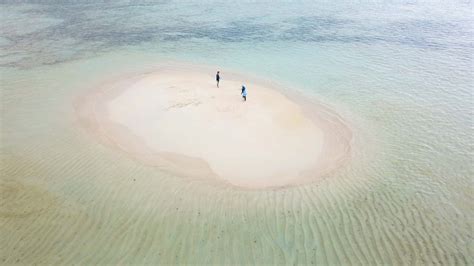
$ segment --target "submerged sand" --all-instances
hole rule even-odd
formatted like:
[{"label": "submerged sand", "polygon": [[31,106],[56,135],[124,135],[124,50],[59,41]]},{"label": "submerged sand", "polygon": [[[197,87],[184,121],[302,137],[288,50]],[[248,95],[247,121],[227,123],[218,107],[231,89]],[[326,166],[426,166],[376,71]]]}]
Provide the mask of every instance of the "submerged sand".
[{"label": "submerged sand", "polygon": [[[145,73],[127,75],[107,81],[80,98],[76,106],[80,122],[104,143],[120,149],[135,158],[178,176],[218,181],[240,187],[251,188],[283,187],[317,181],[333,170],[337,169],[348,155],[350,150],[351,132],[341,118],[334,112],[320,104],[295,95],[290,96],[272,84],[223,71],[220,87],[216,87],[213,70],[203,67],[176,65],[169,64]],[[245,103],[239,94],[243,83],[248,89],[248,99]]]}]

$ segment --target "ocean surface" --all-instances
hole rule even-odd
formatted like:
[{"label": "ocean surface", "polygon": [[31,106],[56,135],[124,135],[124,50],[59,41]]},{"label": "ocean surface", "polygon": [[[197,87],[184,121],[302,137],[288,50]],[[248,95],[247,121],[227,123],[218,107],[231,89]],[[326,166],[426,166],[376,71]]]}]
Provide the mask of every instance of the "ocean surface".
[{"label": "ocean surface", "polygon": [[[0,195],[0,264],[46,263],[51,264],[183,264],[279,264],[362,265],[398,264],[423,265],[473,265],[473,145],[473,83],[474,26],[473,1],[307,1],[56,1],[0,1],[1,166]],[[350,159],[342,168],[327,176],[323,182],[275,190],[246,190],[213,185],[195,180],[171,176],[102,145],[81,128],[76,118],[74,104],[77,98],[101,79],[145,70],[167,60],[214,66],[275,81],[310,98],[317,99],[338,112],[350,125],[354,134]]]}]

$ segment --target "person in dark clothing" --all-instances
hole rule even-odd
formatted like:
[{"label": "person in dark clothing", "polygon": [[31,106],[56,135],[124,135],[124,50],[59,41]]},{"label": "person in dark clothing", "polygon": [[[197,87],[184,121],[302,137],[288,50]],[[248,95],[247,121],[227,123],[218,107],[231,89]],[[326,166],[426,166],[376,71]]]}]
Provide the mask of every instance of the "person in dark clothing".
[{"label": "person in dark clothing", "polygon": [[217,70],[216,77],[217,87],[219,88],[220,74],[219,70],[218,72]]}]

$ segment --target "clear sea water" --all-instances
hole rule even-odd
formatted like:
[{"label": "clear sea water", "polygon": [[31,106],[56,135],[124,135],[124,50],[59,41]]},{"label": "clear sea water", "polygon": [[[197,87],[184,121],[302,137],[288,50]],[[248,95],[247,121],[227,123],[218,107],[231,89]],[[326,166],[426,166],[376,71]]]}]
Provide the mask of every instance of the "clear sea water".
[{"label": "clear sea water", "polygon": [[[28,263],[139,264],[310,264],[329,265],[422,264],[473,265],[473,53],[473,1],[293,1],[0,1],[1,153],[0,212],[0,264]],[[328,176],[324,182],[279,190],[249,191],[213,186],[197,181],[175,177],[143,164],[98,143],[78,125],[74,111],[74,99],[102,78],[145,69],[170,60],[208,65],[274,80],[309,97],[316,98],[334,109],[349,122],[355,133],[351,158],[343,168]]]}]

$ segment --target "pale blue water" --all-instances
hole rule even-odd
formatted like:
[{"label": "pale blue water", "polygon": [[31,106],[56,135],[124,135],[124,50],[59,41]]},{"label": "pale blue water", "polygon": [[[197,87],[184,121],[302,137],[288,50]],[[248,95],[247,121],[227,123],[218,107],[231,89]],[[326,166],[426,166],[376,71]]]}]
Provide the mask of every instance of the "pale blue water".
[{"label": "pale blue water", "polygon": [[[4,210],[0,222],[6,226],[0,232],[8,242],[0,245],[0,258],[3,262],[96,263],[232,263],[407,264],[472,264],[473,166],[473,83],[474,25],[472,1],[290,1],[276,2],[166,1],[68,2],[60,3],[3,1],[0,7],[0,35],[2,155],[2,179],[6,182],[35,184],[55,194],[59,202],[67,202],[81,209],[81,215],[91,216],[99,210],[107,209],[110,216],[96,217],[65,240],[60,234],[73,223],[54,212],[45,224],[58,223],[51,228],[41,223],[28,232],[34,218],[9,216],[10,208],[44,210],[42,206],[24,207],[36,200],[33,192],[16,192],[1,199]],[[254,193],[223,191],[205,192],[195,184],[182,189],[192,200],[177,203],[176,192],[183,184],[154,170],[116,155],[83,136],[74,123],[73,99],[89,84],[103,76],[142,69],[166,59],[213,65],[274,80],[328,104],[350,122],[354,130],[354,147],[350,163],[321,186],[305,186],[282,191]],[[98,185],[100,176],[115,176],[127,181],[130,176],[153,176],[159,179],[160,193],[174,203],[156,203],[152,217],[136,211],[127,215],[134,218],[116,231],[100,232],[93,226],[124,217],[123,210],[111,203],[121,196]],[[81,253],[82,237],[92,245],[111,245],[96,252]],[[133,227],[149,229],[129,233],[135,235],[113,240],[117,231],[128,231]],[[176,207],[190,209],[186,214],[163,214],[163,210]],[[218,240],[203,221],[225,232]],[[202,221],[191,214],[197,207],[210,218]],[[94,193],[112,195],[94,203]],[[150,230],[164,232],[147,239]],[[142,205],[148,201],[145,196],[135,200]],[[8,200],[27,199],[11,206]],[[231,211],[225,208],[238,201]]]}]

